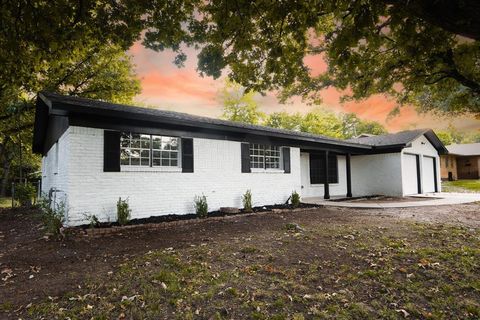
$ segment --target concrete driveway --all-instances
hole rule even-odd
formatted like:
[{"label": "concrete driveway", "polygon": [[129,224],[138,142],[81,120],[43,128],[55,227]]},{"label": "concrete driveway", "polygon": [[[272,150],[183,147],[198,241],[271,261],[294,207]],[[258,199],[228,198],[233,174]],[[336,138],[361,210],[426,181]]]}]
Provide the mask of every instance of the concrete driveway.
[{"label": "concrete driveway", "polygon": [[[480,201],[480,193],[445,193],[431,193],[412,196],[396,200],[388,201],[381,199],[377,201],[374,199],[354,199],[342,201],[338,198],[333,198],[329,200],[326,200],[321,197],[316,197],[302,198],[302,202],[312,204],[317,204],[327,206],[358,208],[396,208],[417,207],[430,206],[449,205],[471,203]],[[408,201],[409,197],[413,201]]]}]

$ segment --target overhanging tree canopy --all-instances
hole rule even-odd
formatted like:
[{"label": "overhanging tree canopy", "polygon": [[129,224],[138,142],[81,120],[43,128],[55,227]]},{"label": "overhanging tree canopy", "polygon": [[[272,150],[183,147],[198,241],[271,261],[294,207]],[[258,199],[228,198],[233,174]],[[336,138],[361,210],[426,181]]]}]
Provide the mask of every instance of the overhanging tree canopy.
[{"label": "overhanging tree canopy", "polygon": [[[395,98],[399,105],[407,103],[416,105],[420,111],[436,111],[445,113],[480,113],[480,7],[478,1],[419,0],[405,1],[398,0],[282,1],[266,0],[246,1],[215,0],[211,1],[154,1],[147,19],[144,43],[147,47],[157,50],[172,48],[179,53],[176,62],[181,65],[185,59],[181,44],[200,46],[198,69],[201,74],[218,77],[224,69],[228,70],[231,78],[246,87],[258,91],[282,89],[284,99],[293,95],[300,95],[310,101],[319,101],[319,90],[332,86],[345,91],[347,98],[362,99],[374,94],[386,94]],[[304,62],[305,56],[321,54],[328,64],[328,71],[318,76],[312,76]]]}]

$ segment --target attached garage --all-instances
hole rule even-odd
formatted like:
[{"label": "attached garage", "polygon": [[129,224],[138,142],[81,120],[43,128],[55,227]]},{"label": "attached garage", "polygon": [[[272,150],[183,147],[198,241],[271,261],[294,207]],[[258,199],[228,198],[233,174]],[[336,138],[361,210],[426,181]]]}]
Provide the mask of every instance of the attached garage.
[{"label": "attached garage", "polygon": [[403,195],[409,195],[438,192],[439,188],[438,173],[437,174],[438,151],[435,147],[425,135],[421,135],[412,141],[409,147],[405,148],[402,153],[402,175]]},{"label": "attached garage", "polygon": [[405,196],[425,193],[438,192],[442,189],[439,173],[439,155],[448,153],[447,149],[432,130],[419,129],[378,136],[368,135],[349,140],[353,142],[367,144],[373,146],[377,154],[366,156],[361,155],[352,157],[352,191],[355,196],[361,196],[365,194],[377,194],[393,196]]},{"label": "attached garage", "polygon": [[414,154],[403,154],[403,161],[402,165],[403,173],[403,189],[405,195],[411,195],[421,193],[421,189],[419,185],[419,181],[418,176],[420,168],[419,167],[419,156]]}]

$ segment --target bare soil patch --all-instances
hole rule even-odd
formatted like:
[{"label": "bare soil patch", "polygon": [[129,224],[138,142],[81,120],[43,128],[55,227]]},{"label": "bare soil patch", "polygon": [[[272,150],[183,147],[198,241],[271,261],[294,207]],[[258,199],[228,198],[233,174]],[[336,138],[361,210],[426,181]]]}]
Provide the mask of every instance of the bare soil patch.
[{"label": "bare soil patch", "polygon": [[[327,208],[278,214],[266,213],[181,225],[166,224],[154,230],[135,229],[110,236],[92,238],[78,235],[60,241],[45,239],[36,211],[0,210],[0,298],[0,318],[64,318],[68,316],[83,319],[94,317],[119,318],[216,318],[270,318],[276,314],[281,318],[311,318],[321,311],[320,317],[325,317],[345,309],[347,319],[356,312],[363,318],[380,316],[376,304],[386,304],[384,317],[403,317],[403,310],[417,318],[424,318],[438,311],[441,319],[460,311],[457,317],[474,319],[480,309],[479,249],[480,204],[400,209],[375,209]],[[420,287],[429,281],[436,283],[432,290],[447,290],[436,296],[459,296],[458,309],[447,311],[446,307],[421,289],[417,292],[428,296],[415,304],[415,296],[410,296],[412,287],[404,287],[404,283]],[[455,288],[455,276],[471,282]],[[412,273],[417,277],[413,284],[405,276]],[[393,297],[397,301],[386,302],[380,295]],[[441,267],[437,273],[433,264],[438,262]],[[436,253],[428,250],[437,247],[443,249]],[[464,270],[454,261],[462,261]],[[465,252],[454,251],[466,247]],[[399,296],[410,297],[404,301]],[[360,271],[364,276],[355,276]]]}]

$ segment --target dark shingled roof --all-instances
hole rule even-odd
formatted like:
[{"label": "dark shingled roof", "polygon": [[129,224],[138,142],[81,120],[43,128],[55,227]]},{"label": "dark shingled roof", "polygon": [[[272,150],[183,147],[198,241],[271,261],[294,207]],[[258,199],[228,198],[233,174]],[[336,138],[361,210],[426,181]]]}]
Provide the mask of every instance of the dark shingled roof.
[{"label": "dark shingled roof", "polygon": [[[131,121],[139,121],[150,125],[154,123],[160,127],[165,125],[199,129],[225,133],[245,134],[294,140],[304,143],[309,143],[329,145],[345,149],[355,150],[360,153],[376,152],[377,149],[382,152],[389,148],[403,148],[423,133],[441,154],[447,152],[443,145],[435,134],[430,130],[415,130],[379,136],[364,137],[355,139],[344,140],[308,133],[248,124],[217,119],[170,111],[148,108],[143,108],[72,96],[68,96],[47,92],[40,92],[38,96],[35,122],[33,152],[42,152],[44,148],[47,129],[51,126],[49,122],[50,115],[70,117],[81,115],[93,118],[103,117],[113,120],[119,119]],[[62,134],[62,126],[54,128]]]},{"label": "dark shingled roof", "polygon": [[378,135],[348,139],[347,141],[369,145],[374,146],[381,146],[394,145],[407,144],[411,142],[429,130],[427,129],[418,129],[412,130],[404,131],[392,134]]},{"label": "dark shingled roof", "polygon": [[425,135],[426,137],[439,152],[439,153],[444,154],[448,153],[446,148],[436,135],[431,129],[417,129],[415,130],[407,130],[392,134],[379,135],[375,136],[360,137],[346,140],[348,141],[376,147],[404,146],[406,146],[419,137]]},{"label": "dark shingled roof", "polygon": [[62,104],[69,106],[80,106],[83,108],[82,113],[89,113],[98,112],[98,110],[103,110],[111,112],[112,116],[119,113],[143,116],[152,121],[159,119],[166,120],[170,119],[192,124],[194,123],[199,125],[204,124],[212,125],[220,127],[224,127],[252,130],[263,132],[266,136],[270,133],[283,134],[295,138],[307,138],[313,141],[356,147],[365,149],[365,145],[363,145],[348,141],[310,133],[281,129],[263,126],[230,121],[218,119],[178,112],[132,106],[128,105],[111,103],[102,101],[73,96],[69,96],[48,92],[42,92],[38,95],[42,100],[42,96],[46,103]]}]

